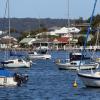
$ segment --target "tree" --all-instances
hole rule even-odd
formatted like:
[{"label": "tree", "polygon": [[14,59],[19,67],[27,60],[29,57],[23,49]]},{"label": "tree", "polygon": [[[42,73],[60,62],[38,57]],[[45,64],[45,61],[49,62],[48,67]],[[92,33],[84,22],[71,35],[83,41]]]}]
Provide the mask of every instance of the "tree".
[{"label": "tree", "polygon": [[80,36],[78,39],[78,43],[77,44],[81,46],[85,45],[84,44],[85,38],[84,36]]}]

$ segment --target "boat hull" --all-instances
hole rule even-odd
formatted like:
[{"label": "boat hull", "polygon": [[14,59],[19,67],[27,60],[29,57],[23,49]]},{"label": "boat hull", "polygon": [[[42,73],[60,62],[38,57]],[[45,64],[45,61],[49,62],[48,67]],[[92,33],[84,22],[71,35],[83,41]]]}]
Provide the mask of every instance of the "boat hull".
[{"label": "boat hull", "polygon": [[[59,69],[74,70],[78,70],[79,69],[79,65],[73,65],[66,63],[57,63]],[[94,69],[98,68],[98,64],[96,63],[94,64],[88,64],[80,65],[80,69],[86,70],[89,69]]]},{"label": "boat hull", "polygon": [[3,66],[7,68],[19,68],[23,67],[27,68],[31,67],[32,62],[30,61],[26,61],[22,60],[20,61],[17,59],[12,59],[14,60],[9,60],[2,62]]},{"label": "boat hull", "polygon": [[14,81],[14,78],[12,77],[0,77],[0,86],[16,86],[18,82]]},{"label": "boat hull", "polygon": [[100,87],[100,74],[98,77],[93,74],[94,75],[90,74],[86,74],[78,73],[78,77],[81,79],[85,86],[90,87]]},{"label": "boat hull", "polygon": [[47,54],[41,54],[33,55],[35,54],[30,54],[29,57],[31,59],[51,59],[51,55]]},{"label": "boat hull", "polygon": [[11,68],[25,68],[23,67],[27,68],[30,68],[31,64],[30,66],[30,63],[25,64],[23,63],[10,63],[8,64],[4,64],[4,67]]}]

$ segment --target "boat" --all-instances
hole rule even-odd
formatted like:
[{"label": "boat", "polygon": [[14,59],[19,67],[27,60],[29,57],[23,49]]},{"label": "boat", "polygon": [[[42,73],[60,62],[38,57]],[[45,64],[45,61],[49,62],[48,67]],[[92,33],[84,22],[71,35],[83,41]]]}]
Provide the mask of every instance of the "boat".
[{"label": "boat", "polygon": [[[80,69],[85,69],[83,70],[90,69],[94,69],[98,68],[98,63],[93,62],[87,63],[85,63],[85,60],[89,60],[91,58],[86,55],[82,55],[84,54],[81,52],[76,51],[74,50],[75,51],[69,50],[70,54],[69,52],[69,59],[68,59],[64,61],[59,60],[61,59],[57,59],[56,64],[57,65],[59,69],[64,69],[77,70],[79,68],[79,64],[80,65]],[[68,1],[68,29],[70,25],[69,18],[69,0]],[[69,47],[71,45],[69,40]],[[81,63],[80,62],[80,60],[82,60]],[[70,35],[70,32],[69,33]]]},{"label": "boat", "polygon": [[61,62],[61,64],[58,60],[58,63],[55,64],[57,65],[59,69],[73,70],[79,70],[79,65],[80,67],[80,69],[85,70],[93,69],[97,69],[99,66],[99,64],[94,62],[86,63],[85,61],[81,61],[81,65],[80,63],[80,60],[77,60],[69,61],[69,58],[65,63]]},{"label": "boat", "polygon": [[30,68],[32,63],[32,61],[26,61],[23,59],[15,58],[17,59],[12,59],[6,60],[1,62],[2,66],[6,68],[22,68],[22,67],[26,68]]},{"label": "boat", "polygon": [[[90,58],[90,57],[84,55],[83,56],[81,52],[72,52],[70,53],[69,54],[69,59],[67,59],[64,61],[62,61],[59,59],[56,60],[56,65],[57,65],[59,69],[64,69],[69,70],[67,69],[74,70],[78,70],[80,64],[80,70],[81,69],[85,69],[83,70],[92,69],[97,69],[99,67],[98,64],[99,63],[93,62],[88,63]],[[82,59],[81,64],[80,62],[81,58]]]},{"label": "boat", "polygon": [[[6,53],[5,54],[7,54],[7,55],[5,55],[6,56],[6,60],[4,59],[4,61],[1,62],[2,65],[3,65],[3,67],[7,67],[7,68],[16,68],[17,67],[17,68],[20,68],[20,67],[25,67],[25,68],[28,68],[31,67],[32,61],[29,60],[29,61],[24,60],[23,58],[19,59],[17,56],[15,58],[12,58],[10,55],[8,56],[10,48],[11,49],[10,40],[9,40],[9,43],[8,46],[9,48],[5,48],[6,49],[5,51]],[[9,11],[9,1],[7,1],[7,6],[8,6],[8,22],[9,22],[9,26],[8,26],[8,33],[9,33],[8,37],[10,39],[10,15],[9,14],[10,11]],[[11,53],[11,52],[10,52]],[[7,53],[8,53],[8,54]]]},{"label": "boat", "polygon": [[28,55],[30,59],[51,59],[51,55],[49,53],[48,55],[48,50],[44,49],[39,49],[41,50],[29,52]]},{"label": "boat", "polygon": [[81,79],[85,86],[90,87],[100,87],[100,71],[92,72],[91,71],[89,72],[85,73],[87,72],[78,72],[78,77]]},{"label": "boat", "polygon": [[10,71],[3,68],[0,68],[0,86],[21,86],[21,84],[27,82],[28,78],[28,75],[24,74],[26,75],[24,75]]},{"label": "boat", "polygon": [[[79,70],[77,74],[80,79],[86,87],[100,87],[100,73],[99,69],[94,72],[92,71],[94,70],[92,70],[87,73],[86,71],[84,72],[80,70]],[[90,25],[91,25],[94,12],[97,2],[97,0],[95,0],[94,6],[91,18],[90,19]],[[87,38],[88,38],[88,36],[90,32],[90,26],[89,26],[87,34]],[[85,49],[85,44],[84,47]],[[87,39],[86,39],[86,40],[87,40]]]}]

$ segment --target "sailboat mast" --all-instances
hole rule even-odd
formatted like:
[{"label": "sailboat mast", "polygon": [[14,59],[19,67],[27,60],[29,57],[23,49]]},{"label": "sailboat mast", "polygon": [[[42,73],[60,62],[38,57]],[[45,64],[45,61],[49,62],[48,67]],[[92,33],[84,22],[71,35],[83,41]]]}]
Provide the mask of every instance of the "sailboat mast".
[{"label": "sailboat mast", "polygon": [[[8,31],[10,37],[10,5],[9,0],[8,1]],[[9,42],[10,44],[10,41]]]},{"label": "sailboat mast", "polygon": [[[70,28],[70,24],[69,11],[69,0],[67,0],[67,18],[68,16],[67,21],[68,34],[70,37],[69,26]],[[69,51],[71,49],[70,38],[69,36]]]},{"label": "sailboat mast", "polygon": [[69,0],[68,0],[68,4],[67,7],[68,5],[67,11],[68,9],[67,13],[68,11],[68,29],[70,27],[70,23],[69,16]]}]

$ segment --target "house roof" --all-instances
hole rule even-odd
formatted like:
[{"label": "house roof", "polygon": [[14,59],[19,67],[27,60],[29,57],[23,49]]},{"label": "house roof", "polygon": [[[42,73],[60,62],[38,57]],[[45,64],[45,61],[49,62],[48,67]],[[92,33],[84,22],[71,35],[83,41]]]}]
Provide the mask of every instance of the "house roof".
[{"label": "house roof", "polygon": [[17,40],[16,42],[13,38],[10,39],[6,38],[8,39],[4,38],[1,38],[0,41],[1,44],[9,44],[10,43],[17,44]]},{"label": "house roof", "polygon": [[69,38],[67,37],[63,37],[59,38],[52,39],[49,41],[56,43],[69,43]]},{"label": "house roof", "polygon": [[20,43],[28,43],[32,41],[35,41],[35,38],[25,38],[21,40]]}]

